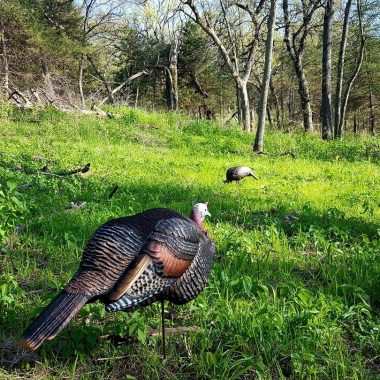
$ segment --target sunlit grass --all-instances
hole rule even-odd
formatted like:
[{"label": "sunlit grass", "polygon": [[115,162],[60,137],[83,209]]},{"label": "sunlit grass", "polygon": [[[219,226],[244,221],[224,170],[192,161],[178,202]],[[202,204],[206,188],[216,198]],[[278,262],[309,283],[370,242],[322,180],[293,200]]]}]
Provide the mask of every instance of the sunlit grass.
[{"label": "sunlit grass", "polygon": [[[227,127],[208,122],[192,121],[181,115],[154,113],[121,108],[112,111],[123,116],[115,119],[67,115],[53,110],[35,111],[25,114],[9,109],[1,109],[0,199],[1,237],[4,246],[0,255],[0,305],[2,309],[0,335],[2,342],[12,342],[13,351],[5,348],[0,357],[0,366],[6,377],[28,375],[37,378],[121,379],[129,375],[141,379],[242,379],[257,378],[366,379],[377,378],[380,366],[380,281],[380,191],[379,161],[365,155],[365,146],[380,144],[376,137],[348,137],[344,140],[325,143],[316,136],[269,131],[266,140],[267,155],[255,156],[251,154],[252,135],[241,133],[235,126]],[[159,305],[153,305],[132,314],[104,314],[103,306],[88,305],[61,335],[38,350],[38,361],[21,357],[16,351],[15,341],[34,316],[71,277],[77,267],[86,241],[98,226],[110,218],[131,214],[152,207],[171,207],[187,215],[193,202],[208,200],[212,217],[207,224],[218,248],[209,285],[195,301],[185,306],[167,306],[168,325],[177,326],[200,325],[201,333],[168,337],[168,360],[162,362],[159,339],[147,336],[147,328],[159,326]],[[225,169],[236,164],[250,165],[259,177],[259,181],[248,178],[240,183],[224,184]],[[38,173],[46,163],[55,174],[90,162],[92,167],[88,173],[63,178]],[[111,333],[132,336],[132,342],[119,346],[98,339],[101,334]],[[86,206],[76,211],[67,211],[70,201],[87,201]],[[107,197],[116,184],[120,187],[111,200]],[[277,155],[290,150],[296,157]],[[22,232],[15,233],[16,226],[22,226]]]}]

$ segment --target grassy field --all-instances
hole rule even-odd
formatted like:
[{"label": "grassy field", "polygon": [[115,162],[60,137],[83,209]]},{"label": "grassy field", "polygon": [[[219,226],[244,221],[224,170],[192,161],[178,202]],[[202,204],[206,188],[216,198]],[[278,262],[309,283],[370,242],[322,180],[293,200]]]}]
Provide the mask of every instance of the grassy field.
[{"label": "grassy field", "polygon": [[[324,142],[317,137],[294,133],[269,132],[266,139],[267,151],[274,154],[290,150],[295,156],[252,155],[250,149],[253,136],[240,132],[238,128],[191,120],[171,114],[147,113],[139,110],[119,109],[120,119],[68,115],[52,110],[24,113],[3,107],[0,111],[0,286],[0,378],[22,379],[380,379],[380,160],[365,155],[365,146],[379,144],[380,140],[369,137],[347,137],[344,141]],[[17,340],[23,330],[76,271],[86,241],[98,226],[109,219],[138,212],[156,206],[169,207],[187,214],[195,201],[208,201],[212,216],[207,225],[218,249],[208,287],[196,300],[184,306],[166,305],[167,326],[200,326],[200,332],[167,336],[167,360],[162,360],[160,338],[148,335],[148,328],[160,327],[160,305],[156,304],[131,313],[106,314],[101,304],[88,305],[56,339],[43,345],[35,354],[26,353],[17,348]],[[240,183],[224,184],[225,169],[236,164],[250,165],[259,177],[258,181],[248,178]],[[54,173],[62,173],[91,162],[89,173],[61,177],[40,173],[41,168],[47,164]],[[106,334],[130,335],[130,340],[121,344],[99,338]],[[85,207],[71,209],[70,203],[85,200]],[[109,201],[108,195],[116,184],[120,188]]]}]

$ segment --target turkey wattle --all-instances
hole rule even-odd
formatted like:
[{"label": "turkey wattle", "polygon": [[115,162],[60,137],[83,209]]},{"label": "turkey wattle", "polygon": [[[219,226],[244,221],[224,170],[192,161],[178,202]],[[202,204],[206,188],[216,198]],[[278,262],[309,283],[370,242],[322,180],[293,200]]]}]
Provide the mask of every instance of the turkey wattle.
[{"label": "turkey wattle", "polygon": [[52,301],[22,335],[20,345],[25,348],[35,350],[46,340],[51,340],[63,329],[85,304],[99,300],[105,304],[108,311],[128,311],[138,307],[147,305],[158,300],[167,300],[176,304],[183,304],[194,299],[205,287],[211,267],[215,246],[213,240],[209,239],[203,223],[205,217],[210,215],[207,208],[207,203],[199,203],[193,206],[189,219],[172,210],[163,208],[151,209],[138,214],[109,221],[99,227],[86,245],[79,268],[64,290]]}]

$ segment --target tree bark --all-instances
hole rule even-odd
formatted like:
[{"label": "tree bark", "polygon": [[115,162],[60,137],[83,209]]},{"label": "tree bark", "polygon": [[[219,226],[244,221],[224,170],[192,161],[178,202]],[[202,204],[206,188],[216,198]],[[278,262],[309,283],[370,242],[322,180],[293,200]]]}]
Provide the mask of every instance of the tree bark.
[{"label": "tree bark", "polygon": [[265,120],[267,105],[268,94],[270,83],[271,74],[272,58],[273,48],[274,30],[276,18],[276,14],[277,0],[271,0],[270,12],[269,16],[268,25],[268,32],[266,42],[265,58],[264,67],[264,71],[261,89],[259,108],[258,124],[253,148],[254,152],[259,153],[263,152],[264,142]]},{"label": "tree bark", "polygon": [[[274,104],[276,112],[276,120],[277,128],[281,128],[282,130],[282,113],[280,104],[278,96],[276,92],[272,78],[270,80],[270,89]],[[283,98],[282,101],[283,103]]]},{"label": "tree bark", "polygon": [[7,47],[4,28],[3,30],[3,27],[0,31],[1,35],[2,53],[3,59],[3,63],[4,83],[4,88],[7,93],[9,93],[9,66],[7,48]]},{"label": "tree bark", "polygon": [[178,59],[179,39],[177,38],[172,42],[169,57],[169,61],[168,70],[165,70],[166,74],[166,83],[167,99],[167,103],[168,109],[173,110],[178,110],[178,68],[177,70],[178,64]]},{"label": "tree bark", "polygon": [[55,93],[50,74],[49,68],[45,60],[46,59],[42,59],[42,67],[44,82],[44,88],[46,96],[48,99],[48,101],[53,102],[55,99]]},{"label": "tree bark", "polygon": [[139,86],[137,86],[135,97],[135,101],[134,106],[136,109],[138,105],[139,91]]},{"label": "tree bark", "polygon": [[247,86],[247,82],[239,80],[241,81],[238,82],[237,89],[239,100],[240,115],[241,119],[240,122],[242,123],[244,131],[249,132],[251,131],[251,113],[248,93]]},{"label": "tree bark", "polygon": [[357,10],[358,14],[360,46],[359,47],[359,57],[357,58],[356,65],[355,69],[348,81],[344,94],[343,98],[343,102],[341,108],[341,116],[337,131],[337,138],[341,138],[343,133],[349,96],[352,86],[358,75],[363,61],[364,55],[365,40],[363,27],[362,20],[362,9],[361,0],[357,0]]},{"label": "tree bark", "polygon": [[[298,81],[298,91],[300,96],[301,102],[301,107],[303,118],[303,122],[304,130],[308,132],[313,132],[314,130],[312,115],[311,103],[310,98],[309,87],[307,79],[301,63],[295,64],[296,73]],[[294,108],[292,111],[294,119]]]},{"label": "tree bark", "polygon": [[338,134],[341,116],[342,93],[343,85],[343,80],[345,57],[346,50],[349,25],[349,19],[352,0],[347,0],[344,17],[342,35],[338,59],[337,68],[337,78],[335,96],[335,101],[334,128],[334,132],[335,138],[338,137]]},{"label": "tree bark", "polygon": [[334,0],[327,0],[325,6],[323,30],[323,42],[322,65],[322,100],[321,104],[320,117],[322,124],[322,139],[329,140],[333,138],[333,130],[331,110],[331,66],[332,44],[331,36],[332,32],[332,20],[334,12]]}]

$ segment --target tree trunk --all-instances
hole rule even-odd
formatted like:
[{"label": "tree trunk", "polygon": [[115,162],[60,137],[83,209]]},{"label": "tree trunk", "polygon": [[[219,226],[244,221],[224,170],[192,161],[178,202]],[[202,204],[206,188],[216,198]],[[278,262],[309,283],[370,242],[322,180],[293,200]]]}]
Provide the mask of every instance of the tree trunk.
[{"label": "tree trunk", "polygon": [[305,131],[313,132],[314,130],[308,84],[302,64],[302,60],[306,47],[306,41],[310,31],[310,21],[312,20],[314,12],[317,10],[320,5],[320,0],[301,0],[302,8],[302,20],[301,24],[297,27],[297,31],[292,31],[296,24],[292,19],[289,13],[289,0],[283,0],[284,24],[284,40],[290,57],[294,66],[298,82],[298,90],[301,101],[301,107],[303,115],[303,123]]},{"label": "tree trunk", "polygon": [[138,85],[136,90],[135,101],[134,106],[136,109],[138,105],[139,91],[139,87]]},{"label": "tree trunk", "polygon": [[373,98],[372,85],[373,84],[369,83],[369,99],[368,97],[369,105],[369,128],[372,135],[375,135],[375,120],[374,105]]},{"label": "tree trunk", "polygon": [[322,124],[322,139],[329,140],[333,137],[333,131],[331,109],[331,57],[332,43],[331,39],[332,27],[332,21],[334,10],[334,4],[333,0],[326,0],[323,29],[323,43],[322,66],[322,100],[320,113],[320,117]]},{"label": "tree trunk", "polygon": [[354,115],[353,128],[353,132],[356,134],[358,131],[357,118],[355,113]]},{"label": "tree trunk", "polygon": [[268,31],[266,43],[264,70],[260,96],[259,111],[258,124],[253,148],[254,152],[259,153],[263,151],[264,143],[265,119],[267,104],[268,93],[270,84],[271,70],[272,61],[273,43],[275,22],[276,18],[276,14],[277,0],[271,0],[270,12],[269,16],[268,25]]},{"label": "tree trunk", "polygon": [[273,126],[272,122],[271,109],[269,105],[270,104],[267,104],[266,111],[267,116],[269,125],[271,127]]},{"label": "tree trunk", "polygon": [[341,115],[342,94],[343,84],[343,80],[345,57],[349,24],[349,18],[352,0],[347,0],[344,17],[342,36],[341,40],[337,66],[337,77],[335,97],[335,104],[334,127],[334,132],[335,138],[338,137],[338,132],[340,123]]},{"label": "tree trunk", "polygon": [[1,34],[2,53],[3,59],[3,63],[4,83],[4,88],[8,94],[9,92],[9,66],[7,48],[5,34],[3,27],[0,32]]},{"label": "tree trunk", "polygon": [[44,88],[46,96],[50,102],[54,101],[55,97],[55,93],[51,79],[51,77],[49,69],[47,64],[45,60],[43,58],[42,63],[42,67],[44,82]]},{"label": "tree trunk", "polygon": [[81,107],[84,108],[85,106],[85,102],[83,90],[83,79],[84,61],[84,54],[81,54],[81,56],[79,64],[79,76],[78,80],[80,99],[81,103]]},{"label": "tree trunk", "polygon": [[298,81],[298,91],[300,96],[301,102],[301,108],[303,116],[303,122],[304,130],[308,132],[313,132],[314,130],[312,115],[309,88],[308,83],[302,66],[299,62],[296,67],[296,73]]},{"label": "tree trunk", "polygon": [[342,137],[346,116],[348,101],[351,89],[354,82],[357,77],[361,67],[363,61],[364,55],[365,40],[364,36],[364,32],[362,22],[362,15],[361,0],[357,0],[357,8],[359,24],[360,41],[359,54],[356,65],[355,69],[348,81],[346,89],[344,94],[343,101],[341,108],[341,116],[340,121],[337,132],[337,136],[338,138]]},{"label": "tree trunk", "polygon": [[235,88],[236,86],[236,97],[237,113],[238,123],[241,124],[242,124],[243,119],[242,112],[242,107],[241,92],[239,89],[239,84],[237,81]]},{"label": "tree trunk", "polygon": [[240,108],[241,122],[243,126],[243,130],[247,132],[251,132],[251,113],[248,94],[247,87],[247,82],[241,81],[239,81],[238,88],[238,96],[240,104]]},{"label": "tree trunk", "polygon": [[270,89],[274,104],[276,112],[276,120],[277,128],[282,128],[282,116],[280,104],[273,81],[274,80],[270,79]]},{"label": "tree trunk", "polygon": [[177,70],[179,42],[176,38],[172,43],[169,56],[169,61],[168,70],[166,70],[166,81],[167,99],[167,103],[168,109],[173,110],[178,110],[178,74]]}]

